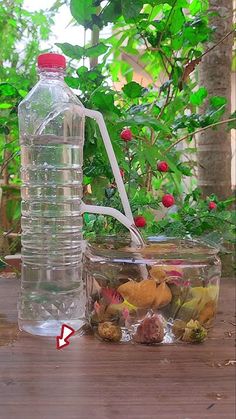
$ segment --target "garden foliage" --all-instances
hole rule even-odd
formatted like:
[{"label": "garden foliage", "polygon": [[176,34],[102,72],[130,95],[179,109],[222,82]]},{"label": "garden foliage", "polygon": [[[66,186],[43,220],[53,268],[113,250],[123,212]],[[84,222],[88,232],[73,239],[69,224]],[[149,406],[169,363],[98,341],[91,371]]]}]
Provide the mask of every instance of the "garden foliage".
[{"label": "garden foliage", "polygon": [[[197,84],[197,69],[200,65],[205,43],[212,38],[215,29],[209,25],[208,1],[204,0],[111,0],[106,2],[98,0],[70,0],[70,8],[75,24],[82,25],[85,30],[100,31],[100,38],[95,44],[73,45],[66,43],[56,44],[58,49],[66,55],[70,64],[66,80],[69,86],[76,90],[81,100],[86,107],[98,110],[103,113],[123,177],[134,215],[144,217],[146,221],[143,231],[146,235],[163,234],[171,236],[207,236],[217,241],[222,237],[232,242],[235,234],[235,214],[228,209],[234,199],[219,203],[215,195],[203,200],[196,182],[196,163],[195,132],[212,125],[216,127],[224,117],[227,100],[223,97],[210,97],[205,87]],[[0,108],[1,112],[0,127],[0,166],[4,166],[4,158],[9,150],[8,171],[11,183],[19,183],[19,170],[17,112],[17,104],[36,80],[35,70],[33,64],[40,48],[39,40],[48,38],[54,10],[47,17],[41,13],[30,14],[22,9],[23,0],[18,0],[12,10],[12,17],[9,21],[10,9],[0,5],[0,19],[7,26],[1,40],[5,47],[1,60],[4,64],[0,71]],[[119,197],[107,156],[96,123],[88,120],[86,124],[86,138],[84,150],[84,187],[85,199],[88,203],[108,205],[121,209]],[[122,228],[117,222],[106,217],[86,214],[84,218],[86,236],[97,234],[114,234]],[[164,217],[160,216],[160,209],[163,213],[163,197],[167,194],[173,196],[175,204],[167,209]],[[28,37],[23,58],[16,46],[21,36]],[[84,60],[98,57],[98,64],[91,68],[84,65]],[[112,23],[112,32],[108,38],[102,39],[102,30]],[[132,138],[127,142],[120,133],[125,129],[130,129]],[[209,104],[205,115],[199,113],[199,107],[205,100]],[[134,81],[134,67],[143,75],[143,80]],[[158,170],[159,161],[167,163],[168,171]],[[213,209],[209,208],[209,201],[213,201],[218,205]],[[225,126],[229,129],[235,127],[235,120]],[[19,210],[14,209],[12,218],[19,216]],[[124,85],[120,89],[120,79]]]}]

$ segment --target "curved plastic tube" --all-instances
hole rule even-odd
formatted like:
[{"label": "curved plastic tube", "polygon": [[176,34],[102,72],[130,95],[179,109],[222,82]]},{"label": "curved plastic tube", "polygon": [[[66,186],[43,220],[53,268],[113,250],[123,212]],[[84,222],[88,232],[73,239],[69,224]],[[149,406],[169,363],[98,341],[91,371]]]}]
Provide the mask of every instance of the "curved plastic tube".
[{"label": "curved plastic tube", "polygon": [[129,229],[130,233],[131,233],[132,239],[137,245],[140,245],[140,241],[138,237],[137,238],[133,231],[134,225],[133,221],[131,221],[124,215],[119,211],[113,208],[109,207],[99,206],[87,205],[82,202],[81,205],[81,212],[83,213],[87,212],[88,213],[99,214],[111,216],[116,219],[128,229]]},{"label": "curved plastic tube", "polygon": [[126,217],[133,223],[134,222],[132,213],[130,205],[124,185],[118,164],[116,158],[112,145],[110,138],[103,116],[100,112],[92,110],[85,108],[80,108],[80,112],[82,111],[85,116],[95,119],[99,127],[103,140],[109,159],[113,172],[122,203]]}]

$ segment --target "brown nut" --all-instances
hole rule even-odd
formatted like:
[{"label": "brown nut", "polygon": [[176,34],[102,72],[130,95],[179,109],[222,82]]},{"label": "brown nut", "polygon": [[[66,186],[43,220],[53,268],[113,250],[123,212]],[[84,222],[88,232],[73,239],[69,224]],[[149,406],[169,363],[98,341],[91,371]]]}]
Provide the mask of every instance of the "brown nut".
[{"label": "brown nut", "polygon": [[162,341],[164,337],[164,328],[162,324],[162,323],[157,315],[152,315],[151,317],[147,317],[142,321],[138,327],[136,332],[133,338],[136,343],[149,344],[158,343],[162,342]]},{"label": "brown nut", "polygon": [[174,322],[172,327],[172,331],[176,338],[182,338],[183,335],[185,331],[186,324],[187,323],[182,320],[176,319]]},{"label": "brown nut", "polygon": [[114,342],[118,342],[121,340],[122,334],[121,328],[119,326],[115,325],[110,322],[106,322],[102,323],[99,323],[98,328],[98,333],[101,338],[108,341]]}]

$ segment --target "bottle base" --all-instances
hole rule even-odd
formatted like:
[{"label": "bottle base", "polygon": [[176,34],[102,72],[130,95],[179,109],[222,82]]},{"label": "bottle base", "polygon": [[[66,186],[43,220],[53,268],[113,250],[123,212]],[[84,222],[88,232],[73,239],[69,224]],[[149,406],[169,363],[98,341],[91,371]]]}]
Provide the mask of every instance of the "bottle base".
[{"label": "bottle base", "polygon": [[33,335],[51,337],[59,336],[61,333],[61,328],[63,324],[67,324],[66,325],[71,327],[76,331],[77,331],[82,328],[82,327],[85,323],[86,322],[82,319],[74,320],[63,320],[57,321],[59,320],[41,321],[27,321],[20,319],[18,319],[18,321],[19,329]]}]

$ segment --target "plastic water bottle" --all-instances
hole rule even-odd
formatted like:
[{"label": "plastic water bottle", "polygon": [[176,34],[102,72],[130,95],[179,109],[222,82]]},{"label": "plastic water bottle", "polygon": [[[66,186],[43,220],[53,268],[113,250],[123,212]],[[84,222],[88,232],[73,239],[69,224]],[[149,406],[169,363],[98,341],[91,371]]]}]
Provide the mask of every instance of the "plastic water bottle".
[{"label": "plastic water bottle", "polygon": [[[64,82],[64,74],[66,65],[65,58],[58,54],[44,54],[39,56],[38,61],[40,80],[19,106],[19,119],[22,166],[21,170],[22,188],[22,267],[21,290],[18,311],[19,328],[35,335],[56,336],[60,334],[62,324],[66,324],[77,330],[84,324],[85,312],[85,294],[82,276],[82,213],[87,212],[112,216],[130,230],[133,242],[142,245],[143,241],[134,224],[131,209],[107,128],[101,113],[85,108]],[[122,203],[125,215],[113,208],[83,204],[82,199],[82,176],[85,116],[96,120],[106,149]],[[146,267],[141,275],[146,275]]]},{"label": "plastic water bottle", "polygon": [[72,111],[74,105],[82,107],[81,103],[64,82],[64,76],[66,64],[64,56],[57,54],[44,54],[38,57],[38,67],[40,80],[19,106],[19,118],[21,151],[22,205],[22,267],[21,290],[18,310],[19,328],[35,335],[54,336],[60,334],[61,325],[65,323],[77,330],[84,324],[84,316],[85,298],[82,277],[82,220],[81,211],[83,148],[84,138],[84,117]]}]

